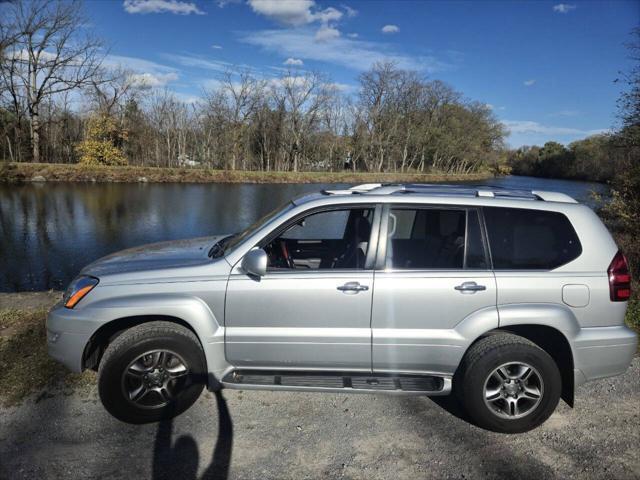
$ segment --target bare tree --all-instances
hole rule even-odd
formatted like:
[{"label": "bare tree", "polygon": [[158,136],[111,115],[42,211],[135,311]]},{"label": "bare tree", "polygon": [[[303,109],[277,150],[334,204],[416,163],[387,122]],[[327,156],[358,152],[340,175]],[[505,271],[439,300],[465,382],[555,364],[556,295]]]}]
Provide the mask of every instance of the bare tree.
[{"label": "bare tree", "polygon": [[146,87],[137,80],[132,71],[119,67],[111,69],[107,69],[101,68],[93,77],[89,79],[88,94],[95,104],[95,108],[100,112],[107,115],[113,115],[123,108],[127,101],[132,98],[135,98],[140,91]]},{"label": "bare tree", "polygon": [[[234,71],[228,70],[223,76],[221,84],[221,91],[227,102],[228,125],[231,138],[231,169],[236,170],[238,159],[241,155],[242,147],[247,141],[247,121],[255,112],[265,88],[265,81],[256,79],[248,70],[238,70]],[[242,169],[246,169],[246,156],[242,154]]]},{"label": "bare tree", "polygon": [[54,95],[87,86],[98,73],[102,59],[100,52],[101,42],[91,36],[79,34],[85,21],[81,11],[81,3],[77,0],[68,2],[60,0],[52,2],[44,0],[18,1],[11,4],[8,16],[17,31],[17,37],[13,46],[5,55],[3,62],[3,78],[11,74],[11,81],[4,85],[11,90],[12,97],[24,96],[30,123],[30,135],[33,162],[40,162],[40,145],[41,129],[40,112],[43,102]]},{"label": "bare tree", "polygon": [[304,139],[319,124],[321,112],[328,99],[328,92],[326,83],[320,74],[313,72],[300,73],[289,71],[280,78],[274,91],[274,95],[287,111],[287,122],[290,169],[297,172],[301,161],[304,154]]}]

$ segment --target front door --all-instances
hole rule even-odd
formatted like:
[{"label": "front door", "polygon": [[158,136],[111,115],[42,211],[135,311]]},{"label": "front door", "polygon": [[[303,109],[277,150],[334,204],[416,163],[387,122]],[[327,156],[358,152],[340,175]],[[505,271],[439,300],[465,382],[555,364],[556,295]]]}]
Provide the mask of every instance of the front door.
[{"label": "front door", "polygon": [[375,289],[372,313],[372,358],[374,371],[421,373],[452,374],[464,352],[467,342],[464,333],[468,328],[497,328],[496,289],[494,274],[490,271],[478,210],[471,208],[449,206],[424,208],[415,206],[390,206],[385,209],[381,230],[381,242],[377,269],[375,273]]},{"label": "front door", "polygon": [[381,213],[372,206],[362,206],[315,210],[293,220],[278,228],[256,246],[266,249],[269,260],[267,274],[259,279],[250,278],[236,266],[230,277],[227,290],[225,318],[227,360],[235,366],[249,368],[340,370],[371,371],[371,331],[370,327],[375,247],[372,241],[372,231]]}]

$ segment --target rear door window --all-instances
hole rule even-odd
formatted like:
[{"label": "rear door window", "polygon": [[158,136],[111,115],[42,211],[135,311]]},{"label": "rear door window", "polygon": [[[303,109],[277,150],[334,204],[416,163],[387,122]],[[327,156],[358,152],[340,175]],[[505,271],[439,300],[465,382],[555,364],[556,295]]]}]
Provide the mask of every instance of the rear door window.
[{"label": "rear door window", "polygon": [[471,209],[421,208],[400,207],[389,210],[385,268],[406,270],[413,269],[487,269],[487,263],[477,210]]},{"label": "rear door window", "polygon": [[582,248],[577,235],[568,218],[563,214],[558,212],[524,209],[493,207],[483,208],[494,269],[519,270],[523,269],[550,270],[565,264],[579,257],[582,252]]}]

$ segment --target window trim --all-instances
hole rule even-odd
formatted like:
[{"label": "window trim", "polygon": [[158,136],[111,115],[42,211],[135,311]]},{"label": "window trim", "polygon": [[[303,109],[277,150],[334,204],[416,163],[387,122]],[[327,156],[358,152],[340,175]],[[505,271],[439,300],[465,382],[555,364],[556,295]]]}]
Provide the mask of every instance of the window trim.
[{"label": "window trim", "polygon": [[[440,271],[447,272],[488,272],[492,271],[492,265],[489,254],[488,239],[484,225],[484,218],[480,207],[475,206],[461,205],[437,204],[393,203],[385,203],[382,210],[375,267],[375,271],[396,272],[436,272]],[[386,254],[388,238],[389,213],[391,209],[427,210],[425,209],[438,210],[458,210],[465,211],[465,247],[463,264],[463,268],[423,268],[401,269],[397,268],[389,269],[386,268]],[[470,211],[475,211],[478,216],[479,221],[482,246],[484,253],[486,268],[478,269],[465,268],[468,240],[468,220]]]},{"label": "window trim", "polygon": [[264,248],[269,243],[274,240],[282,233],[299,221],[302,218],[319,213],[331,211],[362,209],[368,208],[373,209],[373,215],[369,245],[365,262],[364,268],[360,269],[349,268],[329,269],[267,269],[267,274],[320,274],[334,272],[363,272],[373,270],[377,251],[380,228],[380,221],[382,214],[382,206],[377,203],[368,202],[364,203],[351,203],[328,205],[312,208],[299,213],[290,219],[277,226],[270,232],[259,240],[254,247]]}]

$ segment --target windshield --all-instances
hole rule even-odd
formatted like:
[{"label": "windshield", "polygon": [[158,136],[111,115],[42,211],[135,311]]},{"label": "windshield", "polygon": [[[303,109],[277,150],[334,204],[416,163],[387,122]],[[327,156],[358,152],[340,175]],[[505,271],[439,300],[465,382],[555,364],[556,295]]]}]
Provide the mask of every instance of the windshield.
[{"label": "windshield", "polygon": [[271,211],[260,218],[243,231],[239,233],[224,239],[224,244],[220,245],[220,255],[225,255],[231,252],[247,238],[257,231],[273,219],[290,210],[295,206],[290,200],[284,205],[282,205]]}]

